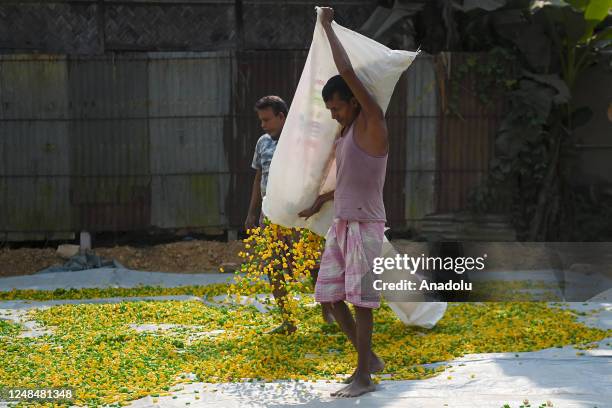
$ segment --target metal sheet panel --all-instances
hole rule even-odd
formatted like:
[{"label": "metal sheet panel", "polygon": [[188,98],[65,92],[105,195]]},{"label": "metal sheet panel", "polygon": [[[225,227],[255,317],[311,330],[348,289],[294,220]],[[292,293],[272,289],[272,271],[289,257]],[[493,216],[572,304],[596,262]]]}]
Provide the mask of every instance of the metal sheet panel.
[{"label": "metal sheet panel", "polygon": [[438,96],[439,88],[438,79],[436,75],[436,57],[424,54],[420,54],[407,71],[407,102],[405,108],[405,115],[410,118],[417,117],[437,117],[439,113]]},{"label": "metal sheet panel", "polygon": [[149,112],[151,172],[153,176],[151,222],[153,226],[163,228],[226,226],[225,208],[229,187],[229,168],[226,147],[226,133],[234,128],[228,119],[230,111],[232,59],[229,52],[212,53],[181,53],[149,54],[151,60],[149,70],[150,107]]},{"label": "metal sheet panel", "polygon": [[224,149],[224,118],[193,118],[191,119],[151,119],[151,162],[153,175],[151,225],[162,228],[225,226],[227,221],[225,215],[225,201],[229,188],[229,170]]},{"label": "metal sheet panel", "polygon": [[150,117],[216,117],[229,114],[230,110],[231,85],[231,60],[229,52],[217,53],[186,53],[150,54],[149,71],[149,96],[150,104],[148,113]]},{"label": "metal sheet panel", "polygon": [[222,116],[217,118],[161,119],[150,118],[150,152],[151,172],[156,175],[166,174],[205,173],[213,174],[229,172],[224,150],[223,140],[224,122]]},{"label": "metal sheet panel", "polygon": [[72,231],[72,215],[69,199],[70,177],[0,177],[0,201],[2,208],[0,215],[0,227],[3,232],[33,232]]},{"label": "metal sheet panel", "polygon": [[59,119],[68,119],[69,115],[67,65],[65,57],[57,57],[45,55],[38,56],[34,55],[17,55],[15,56],[0,56],[0,119],[24,120]]},{"label": "metal sheet panel", "polygon": [[250,194],[255,172],[250,166],[256,142],[263,133],[254,110],[254,105],[259,98],[268,95],[278,95],[290,104],[292,100],[308,53],[304,50],[293,51],[246,51],[237,53],[232,81],[233,131],[226,132],[225,141],[226,150],[228,154],[228,165],[231,171],[228,196],[226,202],[228,207],[226,211],[229,217],[229,225],[233,227],[242,227],[248,208]]},{"label": "metal sheet panel", "polygon": [[0,175],[0,229],[9,236],[35,231],[46,233],[54,231],[70,231],[72,223],[69,199],[70,180],[68,162],[68,146],[69,110],[67,84],[67,67],[65,58],[45,55],[0,55]]},{"label": "metal sheet panel", "polygon": [[70,159],[71,173],[76,176],[143,175],[148,175],[150,171],[149,166],[149,148],[148,121],[144,119],[127,119],[119,120],[110,119],[106,120],[76,120],[71,123],[70,146],[71,152]]},{"label": "metal sheet panel", "polygon": [[74,226],[77,230],[100,231],[135,231],[147,229],[150,224],[151,192],[151,176],[104,176],[98,175],[94,177],[73,177],[69,196],[73,211]]},{"label": "metal sheet panel", "polygon": [[69,121],[39,121],[23,120],[21,121],[0,121],[0,176],[14,177],[29,176],[66,176],[70,175],[69,156]]},{"label": "metal sheet panel", "polygon": [[71,192],[71,201],[75,208],[75,217],[77,228],[95,231],[121,231],[146,229],[150,223],[150,204],[151,198],[150,183],[148,121],[144,119],[106,119],[104,120],[82,120],[72,122],[70,164],[73,177]]},{"label": "metal sheet panel", "polygon": [[436,176],[434,172],[419,171],[405,173],[406,204],[405,211],[405,222],[407,227],[411,229],[419,229],[420,223],[426,216],[433,213],[435,209],[435,178]]},{"label": "metal sheet panel", "polygon": [[148,95],[147,60],[141,57],[125,56],[124,57],[84,58],[72,59],[69,64],[70,99],[72,108],[72,117],[80,119],[141,118],[146,118],[148,113]]},{"label": "metal sheet panel", "polygon": [[[458,115],[450,114],[441,116],[441,130],[438,135],[438,167],[439,175],[437,181],[436,210],[441,213],[467,210],[468,204],[468,198],[471,191],[476,187],[484,182],[488,174],[489,164],[494,152],[493,143],[498,126],[500,116],[504,109],[503,98],[493,98],[493,102],[487,105],[483,104],[475,90],[475,84],[479,80],[478,75],[474,70],[469,70],[459,79],[458,94]],[[488,57],[483,54],[454,53],[446,56],[451,68],[450,78],[456,78],[456,72],[467,64],[482,63],[486,62]]]},{"label": "metal sheet panel", "polygon": [[403,227],[404,223],[404,212],[405,198],[404,183],[406,163],[405,147],[406,141],[406,119],[403,110],[406,104],[406,76],[404,73],[400,78],[392,96],[386,113],[386,117],[389,139],[389,153],[387,163],[387,167],[383,197],[388,225],[395,227]]},{"label": "metal sheet panel", "polygon": [[442,130],[439,135],[440,158],[438,163],[439,179],[438,183],[437,206],[437,212],[448,212],[466,210],[468,202],[468,196],[471,190],[483,182],[488,174],[489,162],[493,154],[493,140],[498,124],[498,119],[494,117],[473,117],[466,120],[448,116],[443,119]]},{"label": "metal sheet panel", "polygon": [[436,171],[436,155],[438,127],[438,117],[424,117],[422,118],[409,118],[407,125],[407,141],[405,153],[407,157],[406,162],[408,171],[416,172],[421,171],[428,172],[432,172]]},{"label": "metal sheet panel", "polygon": [[405,188],[406,194],[405,217],[408,226],[415,227],[417,222],[426,215],[434,212],[435,195],[437,134],[438,130],[438,117],[408,117],[408,127],[406,149],[407,170],[405,174]]},{"label": "metal sheet panel", "polygon": [[426,215],[434,212],[436,171],[437,139],[439,128],[439,109],[438,98],[439,86],[436,73],[436,58],[432,56],[421,54],[410,67],[407,73],[406,89],[407,95],[404,108],[407,132],[405,145],[406,167],[404,175],[405,202],[404,211],[405,222],[407,227],[414,229],[419,227],[419,222]]},{"label": "metal sheet panel", "polygon": [[214,227],[227,225],[227,220],[223,211],[224,203],[219,197],[224,197],[229,176],[216,174],[195,174],[193,175],[168,175],[154,176],[152,180],[152,193],[155,198],[152,203],[152,214],[153,226],[161,228]]}]

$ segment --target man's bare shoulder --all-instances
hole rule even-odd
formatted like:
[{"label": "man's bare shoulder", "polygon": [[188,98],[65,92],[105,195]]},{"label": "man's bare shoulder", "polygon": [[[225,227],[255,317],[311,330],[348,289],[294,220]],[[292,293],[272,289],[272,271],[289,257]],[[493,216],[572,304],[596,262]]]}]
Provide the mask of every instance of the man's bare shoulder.
[{"label": "man's bare shoulder", "polygon": [[388,132],[385,120],[372,120],[368,121],[364,114],[361,112],[357,119],[357,133],[355,138],[359,146],[367,153],[376,156],[385,155],[388,151]]}]

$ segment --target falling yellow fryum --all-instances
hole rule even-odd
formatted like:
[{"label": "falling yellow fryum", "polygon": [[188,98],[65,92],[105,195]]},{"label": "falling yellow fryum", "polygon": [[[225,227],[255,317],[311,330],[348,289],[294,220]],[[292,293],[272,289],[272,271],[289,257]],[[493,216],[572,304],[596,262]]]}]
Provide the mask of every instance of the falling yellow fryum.
[{"label": "falling yellow fryum", "polygon": [[296,316],[297,302],[293,296],[300,293],[312,286],[310,280],[312,271],[321,256],[324,240],[320,237],[308,230],[299,228],[293,229],[274,224],[266,220],[264,226],[251,229],[248,236],[244,241],[246,251],[240,251],[239,255],[244,261],[238,273],[246,274],[229,287],[228,295],[254,295],[254,288],[264,287],[267,294],[272,289],[268,279],[282,277],[280,283],[288,295],[285,300],[284,312],[287,314],[281,318],[297,323]]}]

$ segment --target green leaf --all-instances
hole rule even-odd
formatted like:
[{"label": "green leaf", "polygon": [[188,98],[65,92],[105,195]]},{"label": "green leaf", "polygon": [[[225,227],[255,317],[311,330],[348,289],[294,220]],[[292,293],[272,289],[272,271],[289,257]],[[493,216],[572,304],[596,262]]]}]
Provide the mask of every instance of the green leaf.
[{"label": "green leaf", "polygon": [[593,40],[596,41],[603,41],[612,40],[612,27],[607,27],[596,34]]},{"label": "green leaf", "polygon": [[609,12],[612,7],[612,0],[591,0],[587,7],[584,15],[586,20],[601,22],[606,18]]},{"label": "green leaf", "polygon": [[593,32],[596,27],[607,17],[611,7],[612,7],[612,0],[591,0],[588,5],[585,11],[584,16],[586,23],[586,28],[584,34],[581,38],[581,42],[587,42],[589,38],[593,37]]}]

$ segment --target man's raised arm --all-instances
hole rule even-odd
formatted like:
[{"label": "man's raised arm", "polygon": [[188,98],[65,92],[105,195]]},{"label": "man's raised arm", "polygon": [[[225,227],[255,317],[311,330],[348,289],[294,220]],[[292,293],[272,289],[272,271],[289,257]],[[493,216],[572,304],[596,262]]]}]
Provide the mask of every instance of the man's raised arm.
[{"label": "man's raised arm", "polygon": [[351,90],[359,103],[368,122],[368,126],[380,124],[386,127],[384,123],[384,114],[381,108],[373,97],[357,76],[352,66],[349,58],[344,48],[331,27],[331,23],[333,19],[334,13],[333,9],[328,7],[322,7],[321,21],[327,36],[332,51],[334,62],[340,74]]}]

